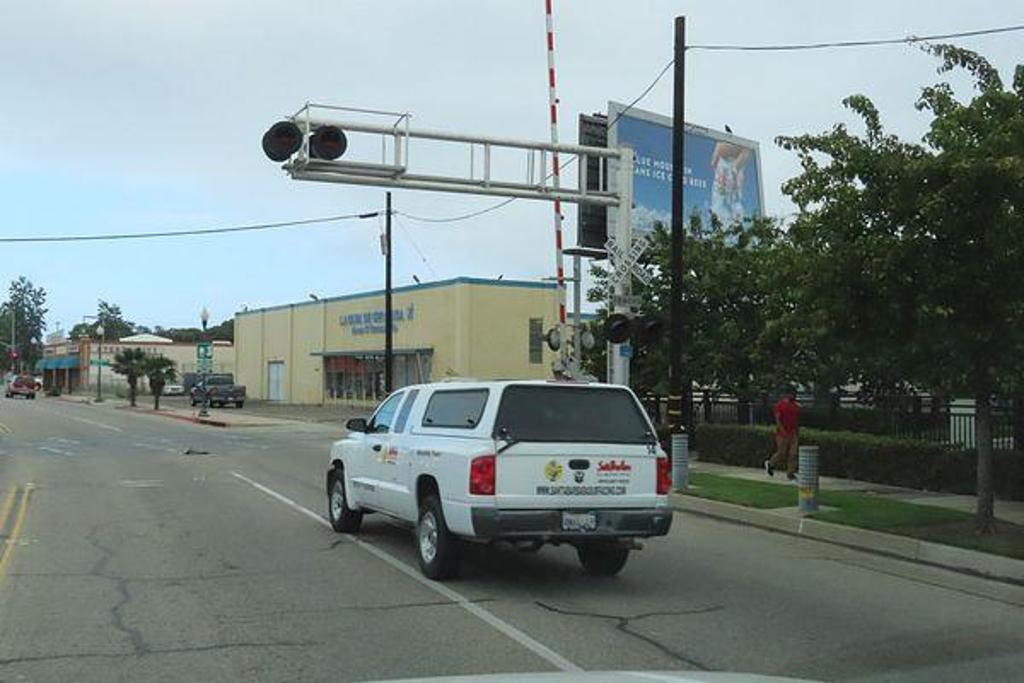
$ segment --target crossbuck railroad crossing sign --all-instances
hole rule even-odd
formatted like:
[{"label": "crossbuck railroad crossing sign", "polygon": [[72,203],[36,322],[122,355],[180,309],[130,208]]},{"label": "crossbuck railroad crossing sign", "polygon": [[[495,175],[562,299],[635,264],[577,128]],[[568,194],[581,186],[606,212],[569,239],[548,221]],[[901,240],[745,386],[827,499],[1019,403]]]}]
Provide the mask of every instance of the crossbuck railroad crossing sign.
[{"label": "crossbuck railroad crossing sign", "polygon": [[618,284],[627,281],[632,275],[645,284],[649,284],[651,278],[647,271],[639,263],[641,257],[648,247],[649,243],[645,235],[633,233],[628,250],[618,243],[614,236],[609,237],[605,245],[606,250],[614,267],[610,275],[613,284]]}]

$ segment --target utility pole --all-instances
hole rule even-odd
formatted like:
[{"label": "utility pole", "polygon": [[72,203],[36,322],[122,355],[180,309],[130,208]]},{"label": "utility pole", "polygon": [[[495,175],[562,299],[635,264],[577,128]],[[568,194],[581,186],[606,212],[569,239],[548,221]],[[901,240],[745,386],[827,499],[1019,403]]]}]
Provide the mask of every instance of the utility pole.
[{"label": "utility pole", "polygon": [[102,347],[105,340],[105,329],[101,322],[99,323],[96,329],[99,342],[97,352],[98,352],[97,363],[97,387],[96,402],[102,402],[102,368],[103,364],[102,353]]},{"label": "utility pole", "polygon": [[673,168],[671,214],[670,278],[671,288],[669,344],[669,398],[668,413],[670,430],[675,433],[689,423],[688,407],[690,402],[683,394],[689,392],[689,382],[684,380],[682,359],[683,345],[682,279],[683,267],[682,263],[684,235],[684,158],[685,55],[686,48],[685,25],[685,16],[675,18],[673,124]]},{"label": "utility pole", "polygon": [[12,372],[17,372],[17,364],[20,359],[17,353],[16,334],[16,309],[13,297],[12,297],[10,302],[11,324],[11,342],[10,353],[12,361],[11,366]]},{"label": "utility pole", "polygon": [[393,323],[392,318],[393,312],[392,289],[392,202],[391,191],[386,193],[386,211],[384,245],[385,259],[385,393],[389,394],[394,390],[393,379]]}]

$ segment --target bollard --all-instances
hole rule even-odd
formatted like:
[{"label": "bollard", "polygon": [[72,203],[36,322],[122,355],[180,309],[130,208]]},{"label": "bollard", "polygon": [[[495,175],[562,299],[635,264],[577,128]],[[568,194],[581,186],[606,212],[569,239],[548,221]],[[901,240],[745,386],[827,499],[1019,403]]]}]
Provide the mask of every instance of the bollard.
[{"label": "bollard", "polygon": [[818,492],[819,488],[818,471],[818,446],[799,446],[799,469],[798,473],[799,495],[799,512],[803,515],[818,512]]},{"label": "bollard", "polygon": [[688,435],[683,432],[671,434],[671,449],[672,469],[673,489],[677,491],[681,491],[687,488],[689,482],[688,469]]}]

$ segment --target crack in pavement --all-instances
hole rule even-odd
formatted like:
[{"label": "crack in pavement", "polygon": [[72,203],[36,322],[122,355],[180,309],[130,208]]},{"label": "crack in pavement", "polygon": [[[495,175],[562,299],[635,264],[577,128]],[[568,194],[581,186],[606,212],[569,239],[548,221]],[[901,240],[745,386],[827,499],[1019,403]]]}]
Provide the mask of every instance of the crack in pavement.
[{"label": "crack in pavement", "polygon": [[671,648],[652,637],[631,629],[630,626],[633,622],[652,617],[661,616],[677,616],[703,614],[723,610],[723,605],[715,605],[687,610],[661,611],[655,611],[629,615],[620,615],[586,611],[577,611],[561,608],[539,601],[534,601],[536,605],[547,611],[566,616],[586,617],[604,619],[615,621],[615,628],[621,632],[645,642],[670,657],[703,671],[708,671],[712,669],[701,662]]},{"label": "crack in pavement", "polygon": [[73,653],[49,655],[34,655],[4,659],[0,659],[0,666],[6,666],[15,664],[65,660],[98,658],[109,659],[122,659],[128,657],[140,657],[171,654],[198,653],[231,649],[238,649],[264,647],[310,647],[326,644],[321,641],[273,641],[229,643],[208,645],[202,645],[161,649],[150,649],[143,653]]},{"label": "crack in pavement", "polygon": [[113,550],[101,544],[97,536],[100,530],[106,524],[96,524],[85,537],[92,546],[102,553],[102,557],[95,563],[90,573],[98,577],[102,577],[114,581],[116,589],[120,596],[120,600],[109,610],[112,627],[128,636],[133,652],[137,656],[146,655],[151,649],[138,628],[128,626],[125,622],[122,609],[132,601],[132,596],[128,588],[129,579],[108,574],[105,571],[114,554]]},{"label": "crack in pavement", "polygon": [[359,605],[355,604],[341,605],[334,605],[330,607],[320,608],[278,610],[254,611],[244,614],[226,618],[225,621],[235,622],[264,617],[307,614],[331,614],[346,610],[360,612],[386,611],[425,607],[448,606],[460,606],[467,603],[476,604],[482,604],[494,602],[496,598],[480,598],[463,601],[443,600],[412,602],[378,605]]},{"label": "crack in pavement", "polygon": [[346,544],[350,544],[352,542],[346,539],[342,538],[333,542],[327,547],[321,549],[321,552],[325,552],[333,550],[340,545]]}]

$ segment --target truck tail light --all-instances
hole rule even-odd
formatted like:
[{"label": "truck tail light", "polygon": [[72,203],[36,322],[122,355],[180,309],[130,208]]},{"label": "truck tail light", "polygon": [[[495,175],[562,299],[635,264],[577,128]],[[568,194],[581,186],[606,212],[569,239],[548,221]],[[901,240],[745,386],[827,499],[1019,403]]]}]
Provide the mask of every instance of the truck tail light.
[{"label": "truck tail light", "polygon": [[666,495],[670,492],[672,483],[671,465],[668,457],[659,457],[657,460],[656,485],[656,491],[657,495]]},{"label": "truck tail light", "polygon": [[469,483],[469,493],[477,495],[495,495],[496,468],[496,455],[483,455],[475,458],[471,461]]}]

